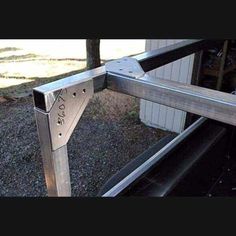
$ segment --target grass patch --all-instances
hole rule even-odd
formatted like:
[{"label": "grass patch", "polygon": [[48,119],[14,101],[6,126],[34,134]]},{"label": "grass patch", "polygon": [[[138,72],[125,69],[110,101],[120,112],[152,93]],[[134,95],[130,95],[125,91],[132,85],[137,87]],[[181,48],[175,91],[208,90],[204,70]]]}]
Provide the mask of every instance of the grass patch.
[{"label": "grass patch", "polygon": [[5,96],[12,97],[16,98],[30,95],[31,93],[32,95],[32,89],[35,87],[48,83],[64,78],[83,72],[86,69],[82,69],[80,70],[76,70],[66,73],[54,76],[48,77],[34,77],[28,78],[26,79],[31,81],[29,82],[28,82],[20,84],[7,87],[3,88],[0,88],[0,96]]},{"label": "grass patch", "polygon": [[130,122],[138,124],[141,122],[139,116],[139,103],[135,103],[131,109],[132,110],[130,110],[127,112],[125,114],[123,118],[123,121],[126,122]]},{"label": "grass patch", "polygon": [[16,61],[14,60],[25,59],[34,58],[39,57],[38,55],[31,53],[23,55],[13,55],[5,57],[0,57],[0,60],[3,62],[5,62],[13,60]]},{"label": "grass patch", "polygon": [[20,50],[20,48],[12,47],[7,47],[3,48],[0,48],[0,53],[11,51],[15,51]]}]

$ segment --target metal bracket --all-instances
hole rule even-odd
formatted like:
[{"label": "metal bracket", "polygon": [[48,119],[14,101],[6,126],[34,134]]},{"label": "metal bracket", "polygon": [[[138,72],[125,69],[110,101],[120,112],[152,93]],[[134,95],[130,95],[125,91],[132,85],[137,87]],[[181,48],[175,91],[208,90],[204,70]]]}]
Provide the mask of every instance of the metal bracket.
[{"label": "metal bracket", "polygon": [[56,99],[49,113],[48,112],[49,127],[51,135],[51,140],[52,150],[56,150],[64,145],[66,145],[76,125],[88,103],[90,98],[92,97],[94,92],[93,85],[93,80],[88,80],[90,81],[85,82],[72,86],[68,88],[61,89],[61,90]]},{"label": "metal bracket", "polygon": [[94,92],[94,83],[93,76],[99,76],[97,87],[102,86],[105,78],[105,68],[100,68],[73,76],[34,88],[34,93],[35,115],[41,148],[41,152],[43,161],[45,178],[49,196],[71,196],[71,189],[68,158],[67,147],[67,143],[75,127]]},{"label": "metal bracket", "polygon": [[144,76],[145,74],[144,70],[142,68],[137,60],[133,58],[127,57],[123,57],[123,58],[106,63],[105,66],[106,72],[119,75],[137,79]]}]

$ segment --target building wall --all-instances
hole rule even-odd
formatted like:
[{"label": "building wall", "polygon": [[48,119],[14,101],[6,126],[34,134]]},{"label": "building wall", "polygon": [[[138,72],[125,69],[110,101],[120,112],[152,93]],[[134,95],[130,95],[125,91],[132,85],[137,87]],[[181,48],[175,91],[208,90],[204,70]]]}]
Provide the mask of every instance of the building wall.
[{"label": "building wall", "polygon": [[[183,131],[186,117],[186,112],[175,109],[162,105],[161,105],[141,99],[140,106],[140,118],[142,122],[149,126],[164,129],[162,130],[167,130],[179,133]],[[154,70],[148,72],[150,76],[158,78],[162,78],[189,84],[191,83],[193,64],[194,58],[194,54],[183,58]],[[146,40],[146,51],[152,50],[167,46],[183,41],[184,40],[165,40]]]}]

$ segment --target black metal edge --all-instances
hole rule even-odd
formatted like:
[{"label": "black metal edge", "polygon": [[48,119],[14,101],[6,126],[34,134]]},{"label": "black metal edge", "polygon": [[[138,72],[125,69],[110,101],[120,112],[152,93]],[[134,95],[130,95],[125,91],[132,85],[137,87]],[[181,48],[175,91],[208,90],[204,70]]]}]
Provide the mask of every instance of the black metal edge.
[{"label": "black metal edge", "polygon": [[40,109],[44,111],[46,111],[46,107],[45,98],[44,94],[37,91],[38,90],[33,90],[33,97],[34,105],[35,107]]},{"label": "black metal edge", "polygon": [[[136,180],[136,182],[124,190],[119,196],[133,196],[129,193],[132,189],[144,176],[148,175],[148,173],[152,172],[157,168],[161,168],[162,174],[165,173],[165,165],[169,167],[165,177],[161,176],[163,180],[164,178],[164,182],[157,184],[157,189],[155,192],[155,196],[162,197],[167,196],[176,186],[178,181],[182,180],[183,178],[198,160],[200,160],[203,154],[218,141],[227,130],[225,126],[221,125],[221,122],[216,122],[213,120],[207,119],[203,124],[191,133],[175,147],[170,150],[165,156],[167,158],[163,158],[163,161],[158,163],[146,172],[143,176]],[[171,162],[175,161],[176,156],[176,152],[180,152],[182,150],[181,148],[184,144],[188,149],[189,147],[186,142],[191,138],[195,138],[196,134],[199,139],[199,130],[200,132],[204,131],[206,126],[210,124],[215,124],[219,131],[219,135],[215,135],[214,139],[210,140],[207,145],[208,149],[205,146],[205,149],[195,153],[193,157],[186,160],[180,160],[184,162],[179,164],[182,166],[178,168],[178,172],[174,164],[169,165],[170,160]],[[170,168],[175,169],[174,175],[170,173]],[[169,174],[171,175],[171,180],[168,175]],[[150,196],[154,196],[153,194]]]},{"label": "black metal edge", "polygon": [[109,178],[101,188],[98,193],[98,196],[101,196],[107,192],[119,182],[127,176],[134,170],[137,168],[152,156],[178,135],[176,134],[172,133],[174,134],[170,134],[162,138],[156,143],[128,163],[120,170]]},{"label": "black metal edge", "polygon": [[[189,133],[178,145],[173,148],[166,154],[165,155],[162,159],[146,171],[134,181],[129,185],[126,187],[120,192],[115,196],[121,196],[125,195],[125,193],[141,179],[150,171],[154,169],[156,166],[160,165],[165,158],[166,157],[176,150],[182,143],[186,141],[189,137],[194,135],[201,127],[206,125],[208,122],[215,121],[208,119],[207,119],[196,129],[195,129]],[[166,145],[163,147],[162,147],[163,149]],[[175,136],[178,137],[178,136],[179,135]],[[122,180],[123,179],[119,180],[122,181]],[[136,168],[138,167],[137,165]],[[110,189],[107,191],[108,192]]]},{"label": "black metal edge", "polygon": [[185,40],[185,41],[172,45],[155,50],[150,51],[134,56],[133,58],[137,59],[144,71],[147,72],[151,70],[155,69],[164,65],[172,62],[197,52],[201,50],[209,49],[212,47],[217,46],[222,43],[222,40]]}]

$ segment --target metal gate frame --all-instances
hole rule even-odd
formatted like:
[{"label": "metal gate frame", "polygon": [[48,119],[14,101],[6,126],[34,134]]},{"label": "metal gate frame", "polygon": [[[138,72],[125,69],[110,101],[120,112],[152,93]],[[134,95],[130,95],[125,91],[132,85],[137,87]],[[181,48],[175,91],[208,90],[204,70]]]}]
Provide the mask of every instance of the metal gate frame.
[{"label": "metal gate frame", "polygon": [[[93,94],[104,89],[108,89],[158,103],[229,124],[236,125],[236,96],[234,95],[214,90],[167,80],[153,78],[145,73],[149,71],[179,59],[186,56],[218,45],[222,45],[223,41],[203,40],[187,40],[177,44],[156,50],[146,52],[134,57],[126,57],[106,63],[104,66],[37,87],[33,89],[34,103],[34,107],[44,169],[45,178],[48,192],[48,196],[71,196],[71,188],[67,149],[67,143],[84,110]],[[151,163],[160,158],[157,154]],[[140,175],[147,166],[139,172]],[[106,194],[105,196],[116,196],[112,195]]]}]

